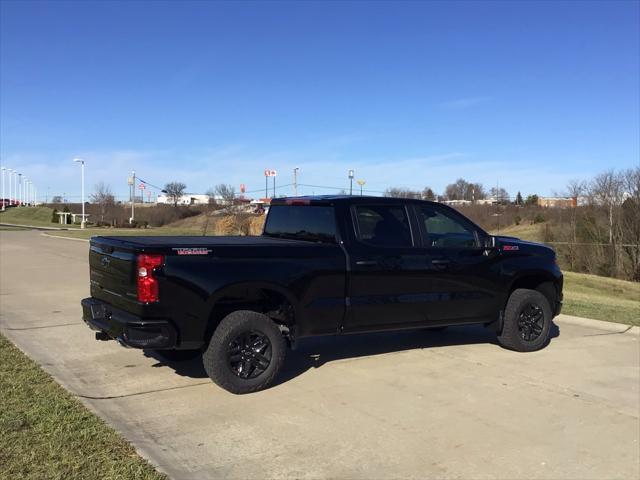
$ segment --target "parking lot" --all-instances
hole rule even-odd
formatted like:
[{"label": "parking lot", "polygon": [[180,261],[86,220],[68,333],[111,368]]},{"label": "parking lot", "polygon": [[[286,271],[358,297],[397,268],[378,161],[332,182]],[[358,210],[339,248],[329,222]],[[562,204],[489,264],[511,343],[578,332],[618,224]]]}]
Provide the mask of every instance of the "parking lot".
[{"label": "parking lot", "polygon": [[112,342],[96,342],[91,331],[81,321],[80,299],[88,295],[87,242],[46,237],[35,231],[0,231],[0,331],[51,374],[56,380],[131,441],[141,454],[173,478],[441,478],[639,478],[640,469],[640,337],[626,326],[584,322],[560,315],[555,336],[545,350],[524,355],[498,348],[491,333],[476,327],[455,328],[442,332],[424,331],[309,339],[288,356],[285,374],[274,388],[254,394],[237,397],[213,385],[197,361],[170,364],[139,351],[125,349]]}]

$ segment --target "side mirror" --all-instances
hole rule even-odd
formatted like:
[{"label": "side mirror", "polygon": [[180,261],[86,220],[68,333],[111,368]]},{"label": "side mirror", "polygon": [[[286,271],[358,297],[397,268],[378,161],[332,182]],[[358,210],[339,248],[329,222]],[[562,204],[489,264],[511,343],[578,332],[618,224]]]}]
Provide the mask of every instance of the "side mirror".
[{"label": "side mirror", "polygon": [[494,236],[490,235],[484,238],[484,248],[488,249],[492,249],[496,247],[496,240]]}]

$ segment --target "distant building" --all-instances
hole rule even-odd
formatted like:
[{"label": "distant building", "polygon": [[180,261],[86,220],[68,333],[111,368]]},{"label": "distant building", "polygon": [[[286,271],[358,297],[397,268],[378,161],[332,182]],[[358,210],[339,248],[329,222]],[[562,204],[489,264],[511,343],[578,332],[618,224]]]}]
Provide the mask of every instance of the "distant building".
[{"label": "distant building", "polygon": [[575,208],[578,202],[577,198],[553,197],[538,197],[538,206],[549,208]]},{"label": "distant building", "polygon": [[467,200],[446,200],[441,203],[452,206],[456,206],[471,205],[473,201]]},{"label": "distant building", "polygon": [[[198,194],[187,194],[180,197],[177,202],[178,205],[208,205],[210,197],[208,195]],[[159,194],[157,198],[157,204],[174,204],[173,198],[165,194]]]},{"label": "distant building", "polygon": [[498,204],[498,199],[495,197],[488,197],[488,198],[476,200],[475,204],[482,205],[494,205]]}]

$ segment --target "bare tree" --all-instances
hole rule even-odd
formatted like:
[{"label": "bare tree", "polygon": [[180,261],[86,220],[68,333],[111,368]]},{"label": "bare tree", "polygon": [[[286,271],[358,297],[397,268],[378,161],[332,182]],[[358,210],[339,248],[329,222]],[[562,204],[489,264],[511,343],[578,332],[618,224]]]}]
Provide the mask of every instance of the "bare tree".
[{"label": "bare tree", "polygon": [[186,188],[186,184],[179,182],[171,182],[166,184],[164,190],[169,198],[172,200],[174,207],[177,207],[178,200],[185,194]]},{"label": "bare tree", "polygon": [[425,187],[425,188],[422,193],[422,198],[423,200],[434,201],[436,200],[436,196],[432,189],[429,187]]},{"label": "bare tree", "polygon": [[612,274],[617,277],[620,273],[622,261],[621,256],[621,250],[617,247],[620,243],[621,237],[620,223],[619,218],[621,211],[618,207],[622,205],[624,191],[622,177],[623,176],[611,169],[596,176],[589,185],[589,198],[596,207],[606,210],[608,222],[608,242],[611,246],[611,253],[610,257],[612,266]]},{"label": "bare tree", "polygon": [[497,203],[502,204],[506,203],[509,201],[510,197],[508,192],[504,188],[492,187],[490,191],[490,195],[496,199]]},{"label": "bare tree", "polygon": [[95,191],[90,197],[91,202],[99,205],[100,211],[101,219],[104,223],[104,217],[107,212],[107,210],[115,205],[115,198],[111,191],[110,186],[103,182],[99,182],[99,183],[95,185]]},{"label": "bare tree", "polygon": [[421,199],[421,193],[407,188],[392,187],[385,190],[384,196],[389,197],[400,198]]},{"label": "bare tree", "polygon": [[235,205],[236,195],[234,187],[230,185],[226,184],[218,184],[214,189],[215,196],[222,199],[222,201],[226,206],[232,207]]},{"label": "bare tree", "polygon": [[621,176],[611,169],[596,176],[591,182],[589,186],[589,196],[593,203],[607,209],[608,214],[609,224],[609,243],[613,245],[614,239],[614,225],[615,227],[614,211],[615,205],[622,205],[623,184]]},{"label": "bare tree", "polygon": [[473,201],[486,198],[486,193],[482,184],[480,183],[471,183],[461,178],[458,178],[455,183],[447,185],[445,189],[445,197],[449,200],[462,200]]},{"label": "bare tree", "polygon": [[628,277],[635,281],[640,281],[640,167],[625,170],[621,174],[621,179],[623,186],[625,198],[622,205],[621,219],[623,250],[629,260]]}]

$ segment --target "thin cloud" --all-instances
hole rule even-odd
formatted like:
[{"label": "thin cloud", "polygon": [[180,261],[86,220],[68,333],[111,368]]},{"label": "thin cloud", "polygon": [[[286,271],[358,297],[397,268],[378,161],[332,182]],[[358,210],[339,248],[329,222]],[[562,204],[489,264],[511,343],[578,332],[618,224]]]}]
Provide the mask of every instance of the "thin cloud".
[{"label": "thin cloud", "polygon": [[442,108],[453,110],[457,110],[470,108],[480,104],[489,102],[491,99],[491,97],[469,97],[467,98],[461,98],[453,100],[448,101],[440,104]]}]

